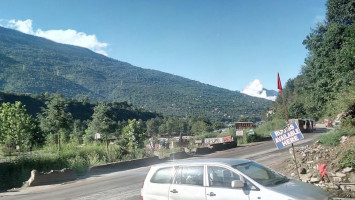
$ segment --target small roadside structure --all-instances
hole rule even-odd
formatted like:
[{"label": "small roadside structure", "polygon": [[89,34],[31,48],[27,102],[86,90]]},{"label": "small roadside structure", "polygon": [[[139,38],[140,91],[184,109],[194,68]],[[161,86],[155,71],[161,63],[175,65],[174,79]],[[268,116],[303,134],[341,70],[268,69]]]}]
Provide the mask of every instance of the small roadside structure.
[{"label": "small roadside structure", "polygon": [[310,119],[289,119],[289,122],[290,124],[294,122],[295,123],[296,123],[302,133],[310,132],[314,132],[312,131],[316,130],[315,121]]}]

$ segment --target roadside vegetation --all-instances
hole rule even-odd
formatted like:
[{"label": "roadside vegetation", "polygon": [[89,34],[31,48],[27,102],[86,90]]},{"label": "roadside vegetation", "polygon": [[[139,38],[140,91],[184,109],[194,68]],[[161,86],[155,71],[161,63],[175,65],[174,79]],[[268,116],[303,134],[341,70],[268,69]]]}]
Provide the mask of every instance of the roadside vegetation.
[{"label": "roadside vegetation", "polygon": [[[344,0],[328,0],[326,4],[327,8],[326,19],[317,25],[305,39],[303,43],[309,52],[304,65],[301,70],[300,74],[296,77],[287,81],[283,90],[287,107],[289,118],[308,119],[314,119],[321,123],[325,119],[340,122],[340,126],[319,138],[320,143],[327,146],[337,146],[343,137],[350,137],[355,135],[355,30],[355,24],[354,1]],[[268,122],[255,131],[260,134],[268,132],[259,130],[268,128],[270,123],[276,119],[284,119],[283,105],[281,96],[271,105],[269,113],[274,113],[266,119]],[[342,167],[347,166],[355,167],[354,148],[350,148],[343,151],[339,156],[341,156],[339,163]]]},{"label": "roadside vegetation", "polygon": [[[173,137],[192,136],[197,138],[214,137],[221,136],[221,132],[212,132],[227,127],[224,123],[211,121],[205,117],[194,117],[184,118],[162,117],[156,114],[145,120],[132,118],[122,119],[117,111],[119,103],[111,103],[99,102],[92,105],[91,117],[85,120],[77,119],[78,112],[86,116],[89,109],[79,110],[72,107],[73,99],[64,99],[59,93],[51,95],[46,93],[44,103],[40,113],[33,115],[28,114],[26,106],[19,101],[2,103],[0,107],[0,178],[7,181],[1,181],[0,190],[12,187],[18,187],[29,178],[31,170],[35,169],[44,172],[66,168],[74,169],[80,175],[84,175],[89,167],[112,162],[121,161],[153,156],[153,152],[146,148],[151,137],[155,144],[159,143],[159,138],[166,138],[168,147]],[[170,149],[165,147],[158,151],[181,151],[181,148]],[[189,144],[190,148],[195,146],[194,139],[190,139]],[[93,104],[86,102],[83,104]]]},{"label": "roadside vegetation", "polygon": [[319,138],[320,143],[326,146],[337,146],[340,142],[342,137],[349,137],[355,135],[355,130],[350,128],[339,128],[334,130],[333,130],[329,132],[328,133],[321,136]]},{"label": "roadside vegetation", "polygon": [[279,130],[286,126],[286,120],[284,119],[273,119],[271,120],[266,122],[260,126],[256,128],[255,127],[255,132],[257,136],[263,138],[267,138],[271,137],[270,133],[276,130]]}]

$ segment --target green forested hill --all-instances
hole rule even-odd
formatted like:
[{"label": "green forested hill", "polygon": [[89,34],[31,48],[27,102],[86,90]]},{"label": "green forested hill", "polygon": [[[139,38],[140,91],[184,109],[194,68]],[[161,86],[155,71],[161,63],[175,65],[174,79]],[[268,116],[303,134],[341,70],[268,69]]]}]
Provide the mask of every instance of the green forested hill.
[{"label": "green forested hill", "polygon": [[87,49],[73,46],[60,44],[41,38],[21,33],[13,30],[0,27],[0,89],[12,92],[38,94],[45,92],[55,93],[60,92],[65,97],[83,98],[88,96],[90,100],[121,101],[126,101],[138,107],[168,115],[182,117],[188,115],[205,115],[213,119],[225,119],[235,120],[242,115],[252,118],[261,116],[260,112],[270,106],[270,101],[245,95],[239,92],[223,89],[184,78],[154,70],[144,69],[97,54]]},{"label": "green forested hill", "polygon": [[[45,102],[50,100],[51,96],[47,94],[36,95],[32,95],[16,94],[4,92],[0,92],[0,104],[6,102],[15,103],[16,101],[20,101],[26,107],[26,111],[34,117],[35,117],[42,112],[41,108],[45,108],[46,106]],[[118,121],[126,120],[131,119],[141,119],[145,121],[149,119],[161,116],[159,114],[146,111],[146,110],[134,108],[126,102],[113,102],[108,104],[112,112],[113,120]],[[94,111],[94,107],[98,104],[88,102],[84,99],[80,100],[70,99],[65,100],[68,105],[68,112],[70,112],[75,120],[80,119],[81,121],[90,120]]]}]

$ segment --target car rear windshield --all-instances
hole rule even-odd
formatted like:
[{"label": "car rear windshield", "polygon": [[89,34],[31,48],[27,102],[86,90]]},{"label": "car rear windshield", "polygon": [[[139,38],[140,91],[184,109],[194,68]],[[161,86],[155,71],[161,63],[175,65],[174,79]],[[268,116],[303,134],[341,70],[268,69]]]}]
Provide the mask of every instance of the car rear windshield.
[{"label": "car rear windshield", "polygon": [[173,167],[170,167],[166,168],[162,168],[156,171],[152,178],[151,178],[150,182],[155,183],[167,184],[171,184],[174,176],[174,169]]}]

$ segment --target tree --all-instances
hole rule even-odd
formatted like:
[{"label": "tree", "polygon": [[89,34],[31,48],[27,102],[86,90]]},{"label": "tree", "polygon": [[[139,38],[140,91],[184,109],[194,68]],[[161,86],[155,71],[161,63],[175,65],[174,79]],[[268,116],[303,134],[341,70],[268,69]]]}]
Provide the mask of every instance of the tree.
[{"label": "tree", "polygon": [[93,135],[92,136],[96,133],[102,134],[106,144],[106,151],[108,155],[109,153],[108,147],[109,141],[109,136],[114,132],[115,124],[112,118],[113,118],[111,113],[110,111],[110,107],[103,102],[99,102],[97,106],[95,106],[93,115],[92,116],[92,120],[89,122],[87,131],[89,135]]},{"label": "tree", "polygon": [[178,125],[177,120],[173,118],[169,118],[166,122],[167,133],[168,132],[171,138],[173,132],[177,132],[178,130]]},{"label": "tree", "polygon": [[71,113],[67,112],[67,109],[68,105],[58,92],[51,99],[50,101],[46,101],[45,103],[47,108],[42,108],[42,112],[39,116],[40,124],[40,128],[44,131],[51,134],[57,134],[58,148],[58,154],[60,153],[61,143],[61,133],[69,129],[71,125],[72,120],[72,116]]},{"label": "tree", "polygon": [[348,25],[349,25],[353,24],[355,20],[354,9],[355,5],[355,1],[353,0],[329,0],[327,3],[327,9],[328,7],[327,16],[327,20],[332,23],[342,23]]},{"label": "tree", "polygon": [[159,132],[159,127],[162,123],[162,119],[158,117],[157,118],[153,118],[148,120],[146,123],[147,128],[147,132],[148,136],[152,137],[153,136],[157,135]]},{"label": "tree", "polygon": [[122,138],[123,138],[126,144],[126,147],[131,151],[132,151],[139,148],[143,148],[144,146],[144,140],[147,139],[147,136],[142,127],[142,124],[141,124],[135,119],[131,120],[128,120],[128,124],[123,130]]},{"label": "tree", "polygon": [[24,145],[30,146],[36,136],[37,129],[35,121],[30,115],[26,113],[26,109],[24,105],[23,105],[18,101],[14,103],[16,104],[4,103],[0,106],[0,143],[7,145],[9,149],[17,145],[21,152]]},{"label": "tree", "polygon": [[[327,18],[325,22],[319,23],[315,29],[309,34],[303,42],[309,53],[301,72],[292,82],[285,87],[285,97],[287,97],[287,104],[290,109],[289,114],[295,117],[300,116],[312,117],[317,120],[322,117],[328,116],[328,112],[337,113],[343,112],[343,110],[334,111],[339,97],[350,88],[354,87],[355,83],[354,79],[355,73],[355,17],[355,0],[327,0]],[[274,105],[274,110],[282,112],[282,110],[277,108],[283,107],[279,97]]]},{"label": "tree", "polygon": [[203,121],[195,121],[197,122],[193,122],[193,124],[191,126],[191,132],[195,134],[199,134],[207,131],[208,129],[208,125]]},{"label": "tree", "polygon": [[85,131],[84,123],[83,122],[82,123],[80,119],[76,119],[75,121],[74,119],[73,125],[72,132],[70,136],[72,138],[70,138],[72,142],[79,143],[77,144],[81,143],[82,136],[84,135]]},{"label": "tree", "polygon": [[304,105],[301,101],[300,103],[297,99],[297,101],[295,101],[291,104],[289,105],[288,112],[288,117],[291,118],[306,118],[306,108],[305,110]]},{"label": "tree", "polygon": [[186,134],[188,130],[188,124],[186,120],[184,119],[178,119],[178,131],[177,131],[179,134],[179,141],[181,144],[182,140],[182,136],[184,132]]}]

